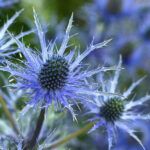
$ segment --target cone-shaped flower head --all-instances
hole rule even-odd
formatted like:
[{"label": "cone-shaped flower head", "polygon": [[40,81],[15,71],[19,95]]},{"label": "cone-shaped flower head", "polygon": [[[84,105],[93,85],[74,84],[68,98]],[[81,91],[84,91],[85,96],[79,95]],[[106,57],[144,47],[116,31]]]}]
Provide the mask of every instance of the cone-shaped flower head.
[{"label": "cone-shaped flower head", "polygon": [[[139,99],[132,101],[134,100],[129,101],[129,96],[136,86],[140,84],[143,79],[143,78],[133,83],[123,94],[119,96],[107,95],[100,96],[96,96],[93,101],[94,103],[88,106],[89,105],[87,105],[90,110],[90,114],[91,112],[95,116],[88,120],[96,123],[95,124],[94,127],[89,132],[93,131],[102,126],[105,127],[108,135],[109,150],[111,150],[113,147],[116,141],[116,128],[119,128],[125,131],[139,143],[142,147],[145,150],[145,149],[142,143],[136,135],[132,123],[136,120],[148,120],[150,119],[150,115],[148,114],[144,114],[144,116],[142,111],[141,113],[139,109],[141,105],[142,105],[149,100],[150,100],[150,95],[147,95]],[[103,80],[102,76],[100,81],[102,86],[103,92],[113,93],[117,93],[116,88],[117,86],[120,73],[122,61],[121,57],[117,68],[115,74],[114,78],[104,82],[104,78]],[[137,109],[139,110],[137,113]]]},{"label": "cone-shaped flower head", "polygon": [[43,63],[43,67],[42,67],[38,77],[39,81],[39,84],[40,82],[42,88],[50,91],[52,90],[53,91],[60,89],[64,86],[67,80],[68,75],[69,71],[69,67],[68,63],[65,59],[65,58],[62,57],[58,55],[58,56],[53,55],[44,65]]},{"label": "cone-shaped flower head", "polygon": [[101,108],[100,111],[100,115],[104,118],[105,118],[106,121],[114,123],[112,122],[114,122],[119,119],[120,119],[120,117],[122,114],[124,110],[124,105],[123,101],[122,101],[117,98],[113,98],[111,99],[106,102],[105,103]]},{"label": "cone-shaped flower head", "polygon": [[[84,52],[80,54],[79,50],[73,49],[70,53],[66,54],[65,53],[66,48],[68,48],[68,42],[70,38],[69,34],[71,29],[73,20],[73,15],[70,19],[67,27],[65,36],[59,49],[58,47],[57,49],[55,41],[47,44],[43,30],[35,12],[34,13],[34,17],[40,43],[41,47],[41,51],[35,51],[29,48],[26,48],[22,42],[15,38],[17,44],[19,48],[18,48],[23,54],[26,60],[20,62],[24,64],[18,65],[13,63],[9,61],[5,62],[8,64],[5,66],[1,67],[1,70],[8,71],[17,78],[17,82],[14,86],[20,89],[28,90],[28,93],[30,93],[31,99],[28,106],[35,106],[40,105],[46,107],[50,105],[54,100],[54,106],[58,106],[60,104],[69,109],[75,118],[75,115],[72,109],[72,104],[78,103],[78,100],[85,100],[85,96],[89,95],[92,93],[88,86],[85,83],[85,79],[101,71],[105,72],[105,71],[114,69],[114,67],[109,68],[101,67],[91,70],[85,67],[88,65],[81,64],[82,60],[94,50],[102,47],[106,45],[110,40],[99,43],[93,46],[93,41],[91,44]],[[11,38],[14,39],[14,37]]]}]

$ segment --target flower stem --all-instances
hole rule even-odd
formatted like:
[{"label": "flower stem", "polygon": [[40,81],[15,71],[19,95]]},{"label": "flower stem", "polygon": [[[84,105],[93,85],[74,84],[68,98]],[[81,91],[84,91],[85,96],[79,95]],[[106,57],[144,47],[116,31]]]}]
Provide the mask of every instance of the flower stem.
[{"label": "flower stem", "polygon": [[8,108],[7,107],[6,103],[5,102],[1,96],[0,97],[0,103],[2,107],[4,112],[11,124],[14,130],[17,135],[21,135],[20,134],[15,121],[12,116]]},{"label": "flower stem", "polygon": [[37,142],[38,136],[39,138],[40,131],[41,131],[44,120],[45,114],[45,108],[42,108],[40,114],[38,118],[34,132],[31,138],[27,139],[27,143],[26,141],[24,148],[22,149],[26,150],[33,149],[35,146]]},{"label": "flower stem", "polygon": [[61,145],[66,143],[72,139],[78,137],[78,136],[83,134],[87,132],[88,131],[93,127],[94,123],[90,123],[88,124],[83,128],[82,128],[75,132],[70,134],[62,139],[61,139],[57,141],[56,141],[46,148],[42,149],[45,150],[49,150],[57,147]]}]

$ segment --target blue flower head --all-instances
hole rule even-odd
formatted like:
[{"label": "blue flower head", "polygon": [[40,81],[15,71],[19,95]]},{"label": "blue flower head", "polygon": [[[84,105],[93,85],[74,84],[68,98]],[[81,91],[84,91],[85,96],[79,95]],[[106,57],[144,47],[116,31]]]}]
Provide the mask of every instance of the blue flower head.
[{"label": "blue flower head", "polygon": [[[10,38],[7,33],[6,33],[11,24],[14,22],[17,17],[21,14],[23,10],[18,11],[20,12],[16,12],[16,14],[9,19],[3,26],[3,27],[0,28],[0,58],[2,58],[6,56],[8,56],[17,52],[17,50],[13,50],[15,49],[11,46],[15,43],[15,40],[14,39],[10,39]],[[26,35],[30,34],[32,32],[30,31],[26,31],[28,32],[23,32],[16,36],[16,39],[19,39]]]},{"label": "blue flower head", "polygon": [[93,46],[93,41],[91,44],[84,52],[80,54],[80,52],[76,50],[76,48],[66,55],[65,51],[68,46],[68,42],[70,38],[69,34],[71,29],[73,20],[73,15],[70,19],[67,27],[65,36],[59,49],[58,47],[57,49],[55,41],[51,42],[47,45],[46,39],[40,23],[34,10],[34,17],[40,43],[41,47],[41,51],[35,51],[29,48],[26,48],[23,43],[16,39],[17,46],[18,44],[18,49],[22,52],[26,60],[20,62],[23,64],[19,65],[15,64],[9,61],[5,62],[8,64],[4,67],[1,67],[1,70],[10,72],[14,76],[17,78],[17,83],[13,86],[19,89],[27,90],[27,93],[31,95],[31,100],[27,106],[37,106],[47,107],[54,102],[54,106],[60,106],[60,104],[69,109],[75,119],[75,115],[72,108],[72,104],[76,104],[80,100],[85,100],[84,96],[92,93],[88,87],[85,83],[85,79],[101,71],[106,71],[114,68],[109,68],[99,67],[93,70],[86,69],[84,64],[81,64],[82,60],[94,50],[102,47],[107,45],[110,40],[99,43]]},{"label": "blue flower head", "polygon": [[[106,129],[108,137],[109,149],[110,150],[112,149],[116,141],[116,134],[117,128],[121,129],[125,131],[139,143],[142,147],[145,150],[145,149],[142,143],[135,133],[136,131],[134,130],[133,123],[137,120],[146,120],[150,119],[150,115],[148,114],[144,114],[141,112],[137,112],[137,108],[142,105],[149,100],[150,100],[150,95],[147,95],[139,99],[135,100],[130,100],[132,101],[127,100],[129,96],[136,86],[140,84],[143,79],[143,78],[133,83],[120,97],[104,95],[105,96],[97,96],[95,97],[93,102],[94,102],[93,106],[87,107],[89,108],[91,113],[96,115],[89,120],[96,123],[92,129],[91,128],[90,132],[95,130],[98,128],[103,126]],[[101,81],[103,92],[113,93],[117,92],[116,89],[117,86],[121,68],[122,61],[120,57],[120,61],[116,70],[114,78],[105,83],[103,79]]]},{"label": "blue flower head", "polygon": [[149,7],[149,4],[142,3],[135,0],[113,0],[115,1],[109,0],[104,0],[98,1],[100,0],[95,0],[95,2],[97,5],[97,6],[100,10],[102,14],[104,19],[106,19],[106,21],[111,21],[121,19],[125,17],[134,15],[141,10],[146,7]]}]

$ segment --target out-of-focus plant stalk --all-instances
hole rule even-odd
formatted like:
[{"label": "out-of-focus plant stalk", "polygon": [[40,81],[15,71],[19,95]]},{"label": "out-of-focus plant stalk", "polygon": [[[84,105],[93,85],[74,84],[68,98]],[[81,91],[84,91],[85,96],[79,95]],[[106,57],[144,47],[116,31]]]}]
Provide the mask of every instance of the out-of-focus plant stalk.
[{"label": "out-of-focus plant stalk", "polygon": [[41,131],[45,116],[45,108],[42,108],[37,121],[35,129],[32,136],[30,137],[32,138],[28,138],[27,141],[25,141],[24,145],[23,150],[28,150],[32,149],[36,146],[38,137],[39,137],[40,131]]},{"label": "out-of-focus plant stalk", "polygon": [[70,141],[70,140],[75,138],[81,135],[86,133],[87,132],[93,127],[94,123],[89,123],[84,127],[82,128],[77,131],[75,131],[75,132],[70,134],[62,139],[59,140],[53,143],[48,147],[43,149],[44,150],[48,150],[53,149],[60,146],[61,145],[66,143]]},{"label": "out-of-focus plant stalk", "polygon": [[0,97],[0,103],[5,114],[11,124],[13,128],[15,133],[18,135],[20,135],[20,134],[15,121],[12,116],[11,113],[7,107],[6,103],[5,102],[1,96]]}]

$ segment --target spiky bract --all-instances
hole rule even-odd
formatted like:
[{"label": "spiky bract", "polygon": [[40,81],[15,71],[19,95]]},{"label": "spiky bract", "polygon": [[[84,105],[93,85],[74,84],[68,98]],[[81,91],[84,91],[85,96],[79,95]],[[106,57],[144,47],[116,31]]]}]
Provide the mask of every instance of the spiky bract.
[{"label": "spiky bract", "polygon": [[[15,49],[11,46],[14,44],[15,44],[15,40],[10,38],[8,35],[7,31],[8,29],[19,15],[22,13],[23,9],[21,10],[20,11],[15,13],[15,15],[10,18],[3,26],[3,27],[0,28],[0,57],[2,58],[6,56],[11,56],[9,55],[14,54],[19,51],[17,50],[19,49]],[[28,32],[23,32],[16,36],[16,39],[19,39],[31,33],[33,31],[26,31]]]}]

